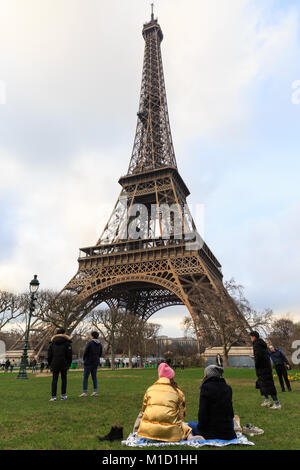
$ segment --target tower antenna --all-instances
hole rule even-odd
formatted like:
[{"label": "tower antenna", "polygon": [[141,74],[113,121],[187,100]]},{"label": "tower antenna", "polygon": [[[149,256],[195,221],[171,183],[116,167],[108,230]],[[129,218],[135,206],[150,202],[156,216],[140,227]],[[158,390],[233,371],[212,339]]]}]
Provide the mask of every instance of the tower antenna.
[{"label": "tower antenna", "polygon": [[154,3],[151,3],[151,20],[154,20]]}]

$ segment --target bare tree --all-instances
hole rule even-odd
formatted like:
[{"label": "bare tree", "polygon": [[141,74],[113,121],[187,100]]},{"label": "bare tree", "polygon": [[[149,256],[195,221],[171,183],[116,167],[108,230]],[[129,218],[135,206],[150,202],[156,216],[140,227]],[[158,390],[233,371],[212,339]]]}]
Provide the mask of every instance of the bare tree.
[{"label": "bare tree", "polygon": [[98,330],[110,349],[112,361],[111,367],[115,370],[115,354],[117,343],[118,338],[120,334],[124,313],[117,308],[112,307],[105,310],[94,310],[90,313],[89,318],[90,322],[96,330]]},{"label": "bare tree", "polygon": [[36,308],[34,313],[34,317],[39,319],[44,323],[55,328],[63,328],[66,330],[72,331],[75,327],[79,306],[74,304],[74,297],[72,294],[63,292],[60,296],[58,292],[50,290],[43,290],[38,293],[36,304]]},{"label": "bare tree", "polygon": [[293,351],[292,347],[293,341],[300,338],[300,323],[295,323],[291,320],[287,318],[281,318],[273,322],[270,333],[268,336],[268,341],[274,346],[284,350],[284,351],[289,357]]},{"label": "bare tree", "polygon": [[91,327],[89,323],[85,321],[84,321],[73,331],[72,336],[72,346],[73,354],[79,356],[77,357],[82,357],[88,338],[89,340],[89,334],[91,331]]},{"label": "bare tree", "polygon": [[148,323],[144,320],[140,320],[137,330],[137,334],[138,340],[136,346],[138,352],[140,356],[140,361],[142,365],[143,357],[147,357],[147,351],[149,354],[149,347],[151,347],[152,342],[155,341],[155,349],[156,347],[156,339],[160,329],[161,329],[161,325],[158,324]]},{"label": "bare tree", "polygon": [[15,320],[24,314],[24,311],[22,307],[22,296],[18,295],[5,291],[0,290],[0,331],[10,322]]},{"label": "bare tree", "polygon": [[230,349],[235,345],[245,344],[245,327],[255,329],[266,334],[270,327],[273,312],[269,309],[259,312],[253,309],[244,294],[244,288],[232,279],[224,283],[226,291],[220,295],[204,283],[201,288],[203,311],[210,319],[210,323],[209,327],[203,327],[201,323],[201,318],[197,318],[192,321],[187,316],[184,321],[185,330],[193,333],[195,337],[200,330],[200,342],[204,343],[205,347],[222,346],[224,359],[224,365],[228,367],[228,358]]},{"label": "bare tree", "polygon": [[135,350],[136,344],[138,343],[139,339],[140,324],[142,321],[138,316],[133,314],[124,312],[121,326],[120,331],[121,336],[120,341],[124,345],[124,349],[126,349],[128,353],[129,363],[129,368],[132,369],[132,357]]}]

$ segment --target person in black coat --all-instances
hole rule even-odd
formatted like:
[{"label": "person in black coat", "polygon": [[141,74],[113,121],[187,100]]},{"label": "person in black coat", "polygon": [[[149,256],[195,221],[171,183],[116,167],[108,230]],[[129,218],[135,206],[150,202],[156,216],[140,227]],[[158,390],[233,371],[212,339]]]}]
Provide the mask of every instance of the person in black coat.
[{"label": "person in black coat", "polygon": [[226,382],[222,376],[224,369],[216,365],[210,365],[205,370],[205,376],[200,389],[200,398],[198,416],[198,422],[191,421],[188,424],[192,429],[192,435],[202,436],[205,440],[219,439],[224,440],[232,440],[237,438],[236,434],[234,430],[234,414],[232,402],[232,389]]},{"label": "person in black coat", "polygon": [[[253,349],[256,373],[257,377],[256,387],[260,389],[261,395],[265,396],[265,400],[261,406],[266,407],[270,407],[273,409],[281,409],[281,406],[277,397],[277,393],[274,382],[271,363],[267,345],[265,341],[261,339],[259,333],[255,331],[250,331],[250,338],[253,344]],[[275,404],[271,407],[271,403],[268,396],[271,396]]]},{"label": "person in black coat", "polygon": [[52,337],[49,345],[48,352],[48,364],[53,374],[52,385],[52,397],[50,401],[56,401],[57,385],[59,374],[61,374],[61,400],[67,399],[66,391],[67,385],[67,371],[70,367],[72,362],[72,343],[69,337],[65,333],[65,329],[59,329],[56,335]]},{"label": "person in black coat", "polygon": [[286,370],[291,368],[289,362],[283,352],[278,348],[276,348],[272,345],[270,345],[269,348],[269,354],[274,364],[279,380],[281,386],[282,392],[286,392],[285,391],[284,381],[285,381],[287,387],[289,392],[291,392],[292,391],[287,372],[288,371]]},{"label": "person in black coat", "polygon": [[98,394],[97,371],[102,353],[102,346],[98,338],[100,334],[96,331],[91,332],[90,341],[86,345],[83,356],[84,364],[83,388],[83,392],[79,397],[86,397],[88,388],[88,380],[90,373],[92,377],[94,390],[91,396],[97,396]]}]

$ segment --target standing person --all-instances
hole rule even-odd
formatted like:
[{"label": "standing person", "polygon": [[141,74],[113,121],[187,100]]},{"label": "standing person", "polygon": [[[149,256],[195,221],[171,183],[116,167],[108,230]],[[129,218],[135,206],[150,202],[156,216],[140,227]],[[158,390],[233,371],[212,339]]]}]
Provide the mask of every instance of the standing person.
[{"label": "standing person", "polygon": [[31,362],[32,373],[35,373],[37,362],[35,358],[34,358]]},{"label": "standing person", "polygon": [[180,366],[181,371],[185,370],[184,369],[184,361],[182,360],[181,359]]},{"label": "standing person", "polygon": [[[260,405],[264,407],[269,407],[272,409],[281,409],[281,405],[277,397],[277,392],[275,387],[273,378],[271,362],[269,354],[267,345],[264,340],[261,339],[258,332],[254,331],[250,331],[250,338],[253,345],[253,349],[256,373],[258,379],[256,386],[261,390],[261,395],[265,397],[265,401]],[[269,398],[271,396],[274,402],[272,407]]]},{"label": "standing person", "polygon": [[232,390],[225,380],[222,376],[224,369],[216,365],[211,365],[206,368],[204,378],[200,390],[200,397],[198,415],[198,422],[193,421],[188,423],[192,430],[193,435],[203,436],[203,438],[208,440],[213,439],[232,440],[237,437],[234,428],[234,414],[232,402]]},{"label": "standing person", "polygon": [[52,396],[50,401],[56,401],[57,385],[59,374],[61,374],[61,399],[63,400],[67,399],[66,391],[67,385],[67,370],[69,369],[72,362],[72,343],[69,337],[65,334],[65,330],[63,328],[57,330],[57,334],[52,337],[49,345],[48,352],[48,363],[51,370],[53,374],[52,385]]},{"label": "standing person", "polygon": [[223,359],[221,355],[219,354],[217,354],[216,359],[216,365],[223,368]]},{"label": "standing person", "polygon": [[270,352],[269,353],[272,360],[274,364],[279,380],[281,386],[282,392],[285,392],[285,389],[284,382],[285,381],[287,388],[289,392],[292,392],[291,386],[288,378],[287,369],[291,368],[289,362],[282,351],[278,348],[276,348],[272,345],[270,345],[269,348]]},{"label": "standing person", "polygon": [[8,358],[5,363],[5,372],[8,372],[10,366],[10,362]]},{"label": "standing person", "polygon": [[40,365],[40,373],[43,373],[43,371],[45,367],[45,363],[42,361]]},{"label": "standing person", "polygon": [[186,413],[185,396],[174,380],[174,371],[165,363],[160,363],[158,370],[159,379],[151,386],[147,390],[144,397],[142,408],[142,414],[137,433],[138,437],[143,437],[159,441],[176,442],[187,439],[191,432],[191,428],[183,422]]},{"label": "standing person", "polygon": [[12,362],[10,364],[10,372],[12,373],[15,366],[16,365],[14,360],[12,360]]},{"label": "standing person", "polygon": [[100,334],[96,331],[92,331],[91,333],[89,342],[86,345],[83,356],[84,362],[83,390],[83,392],[79,397],[86,397],[88,388],[88,378],[91,373],[93,384],[94,390],[91,396],[98,396],[97,370],[102,352],[102,346],[98,338]]}]

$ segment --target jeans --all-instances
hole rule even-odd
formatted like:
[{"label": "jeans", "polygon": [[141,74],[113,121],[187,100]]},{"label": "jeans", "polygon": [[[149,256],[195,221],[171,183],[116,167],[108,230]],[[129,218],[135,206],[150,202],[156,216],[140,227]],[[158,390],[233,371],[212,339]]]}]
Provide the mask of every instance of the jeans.
[{"label": "jeans", "polygon": [[[289,390],[291,390],[291,386],[289,381],[286,367],[284,364],[280,364],[275,367],[278,376],[282,391],[286,390],[285,389],[284,382],[285,380],[285,382],[288,389]],[[284,381],[283,382],[283,377],[284,379]]]},{"label": "jeans", "polygon": [[[271,397],[276,405],[277,403],[278,405],[279,401],[277,395],[273,395],[272,393]],[[264,395],[264,397],[267,399],[265,400],[269,400],[269,395]]]},{"label": "jeans", "polygon": [[189,427],[192,428],[192,435],[201,435],[199,430],[198,427],[198,422],[196,421],[190,421],[188,424]]},{"label": "jeans", "polygon": [[57,384],[59,376],[59,373],[61,373],[61,395],[65,395],[66,394],[67,380],[67,369],[63,369],[65,370],[53,371],[52,388],[52,397],[56,397],[57,389]]},{"label": "jeans", "polygon": [[[198,427],[198,422],[196,421],[190,421],[188,424],[189,427],[192,428],[192,434],[193,436],[197,435],[201,435],[201,433]],[[232,422],[233,430],[234,428],[234,419]]]},{"label": "jeans", "polygon": [[88,379],[90,374],[91,374],[93,382],[94,390],[94,392],[97,392],[98,388],[97,377],[97,367],[99,366],[84,366],[83,386],[83,392],[86,393],[88,389]]}]

